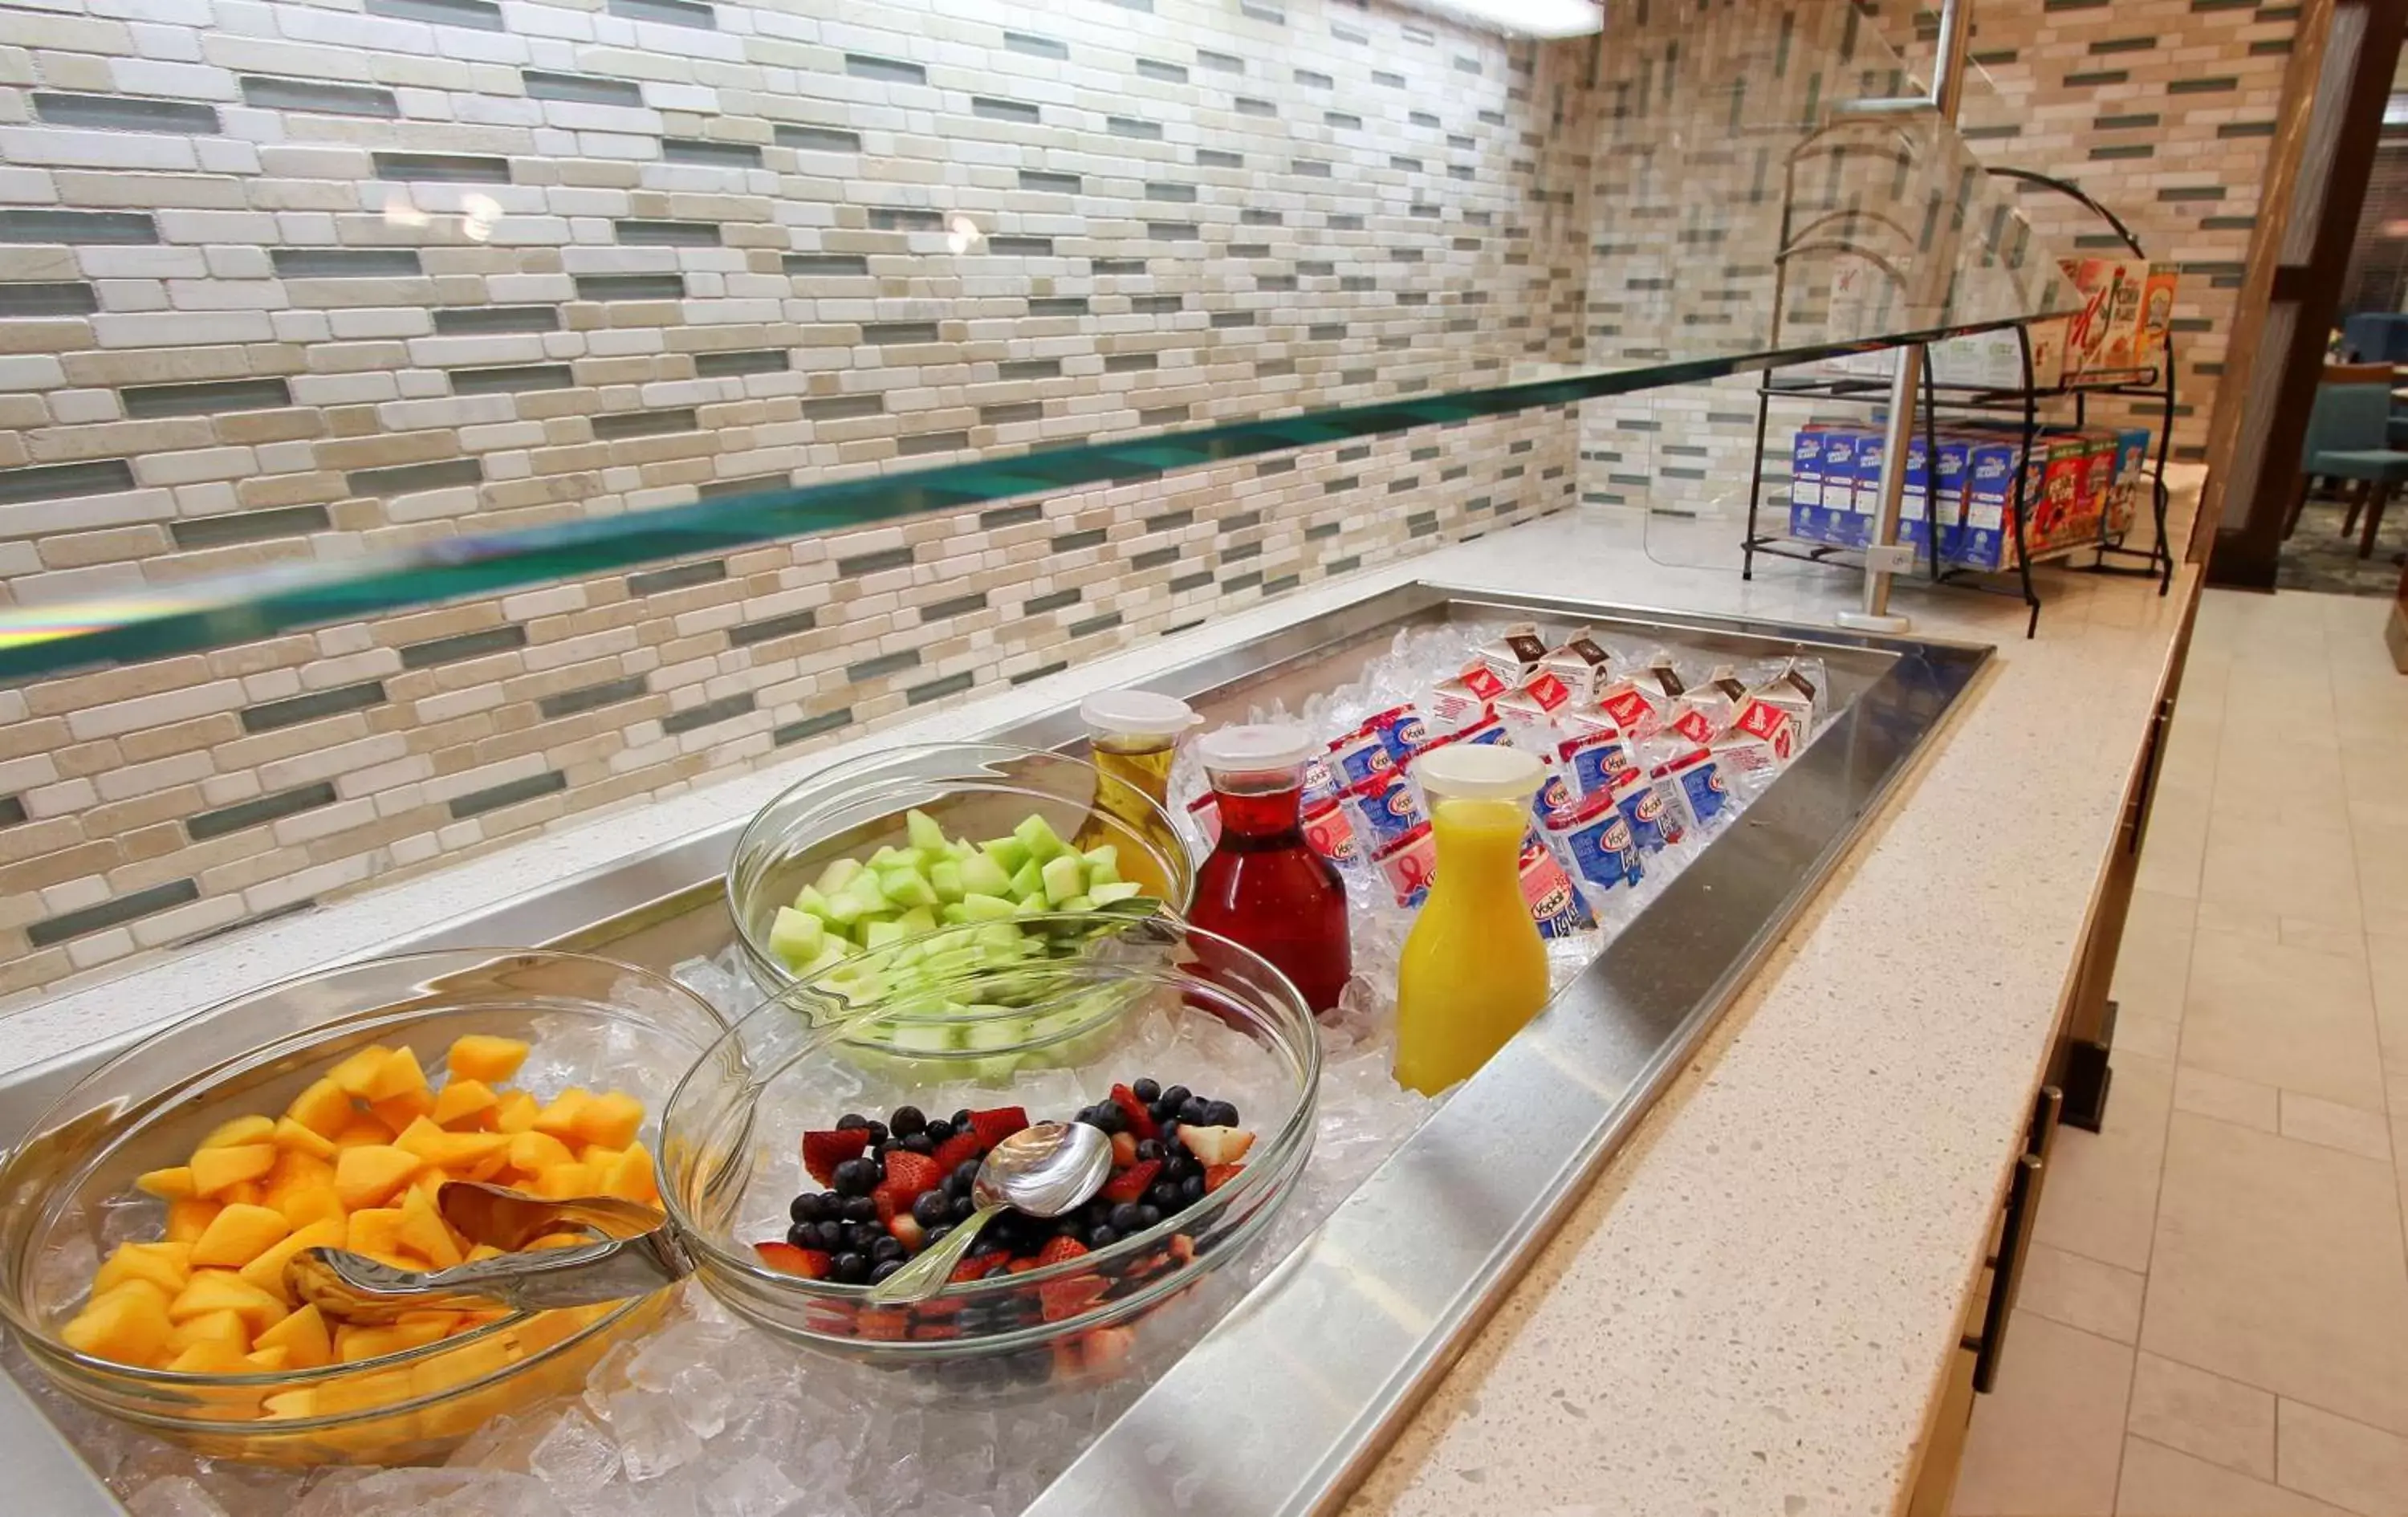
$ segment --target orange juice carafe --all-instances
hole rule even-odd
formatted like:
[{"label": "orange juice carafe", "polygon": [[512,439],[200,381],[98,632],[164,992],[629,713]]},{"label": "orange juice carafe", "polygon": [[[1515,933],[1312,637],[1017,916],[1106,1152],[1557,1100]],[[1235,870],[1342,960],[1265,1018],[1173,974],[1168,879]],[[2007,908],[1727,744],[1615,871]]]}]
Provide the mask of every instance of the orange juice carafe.
[{"label": "orange juice carafe", "polygon": [[1500,746],[1461,744],[1426,753],[1413,766],[1427,801],[1437,851],[1436,872],[1426,899],[1404,945],[1398,973],[1395,1075],[1399,1083],[1432,1096],[1478,1070],[1549,998],[1550,983],[1547,953],[1524,895],[1519,872],[1520,848],[1530,824],[1530,806],[1545,774],[1538,758]]},{"label": "orange juice carafe", "polygon": [[[1081,716],[1090,731],[1091,760],[1108,779],[1098,789],[1094,810],[1072,840],[1082,851],[1116,840],[1113,823],[1146,838],[1166,859],[1182,856],[1185,844],[1135,798],[1142,795],[1168,813],[1168,782],[1178,738],[1201,720],[1183,700],[1144,690],[1098,692],[1081,702]],[[1123,848],[1117,864],[1123,880],[1142,886],[1145,895],[1179,907],[1160,864]]]}]

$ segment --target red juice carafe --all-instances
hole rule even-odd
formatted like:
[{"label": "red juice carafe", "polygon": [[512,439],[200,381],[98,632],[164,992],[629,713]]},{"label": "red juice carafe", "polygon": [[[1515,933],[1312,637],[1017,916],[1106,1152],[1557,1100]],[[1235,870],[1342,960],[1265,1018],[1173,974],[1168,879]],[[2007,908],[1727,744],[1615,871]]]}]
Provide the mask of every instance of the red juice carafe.
[{"label": "red juice carafe", "polygon": [[1346,890],[1335,867],[1309,845],[1301,826],[1302,767],[1315,747],[1304,730],[1284,724],[1226,727],[1200,738],[1197,751],[1217,797],[1221,834],[1198,873],[1189,922],[1249,948],[1288,977],[1316,1014],[1334,1010],[1352,968]]}]

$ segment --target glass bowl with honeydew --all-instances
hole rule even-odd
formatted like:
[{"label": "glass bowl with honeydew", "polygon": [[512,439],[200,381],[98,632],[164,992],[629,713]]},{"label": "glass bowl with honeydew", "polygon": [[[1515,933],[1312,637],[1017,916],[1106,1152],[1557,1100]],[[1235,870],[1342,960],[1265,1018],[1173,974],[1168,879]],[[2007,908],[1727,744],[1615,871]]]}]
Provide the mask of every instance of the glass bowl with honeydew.
[{"label": "glass bowl with honeydew", "polygon": [[[710,1005],[669,980],[601,958],[551,952],[454,950],[366,960],[284,980],[177,1021],[100,1066],[58,1099],[0,1161],[0,1313],[40,1371],[73,1399],[208,1456],[282,1465],[414,1463],[437,1458],[490,1419],[579,1386],[609,1346],[658,1318],[668,1295],[546,1311],[427,1311],[378,1326],[333,1324],[292,1295],[283,1266],[304,1247],[341,1247],[406,1269],[437,1269],[492,1252],[451,1228],[434,1204],[446,1180],[481,1180],[551,1197],[605,1195],[655,1204],[659,1115],[677,1079],[728,1030]],[[566,1234],[533,1247],[585,1241]]]}]

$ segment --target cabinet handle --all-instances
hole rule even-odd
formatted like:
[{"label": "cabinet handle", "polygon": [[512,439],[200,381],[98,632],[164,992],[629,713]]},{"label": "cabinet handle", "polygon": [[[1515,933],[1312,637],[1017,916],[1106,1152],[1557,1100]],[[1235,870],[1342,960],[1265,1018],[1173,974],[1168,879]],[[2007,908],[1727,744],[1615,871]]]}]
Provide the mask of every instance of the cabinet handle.
[{"label": "cabinet handle", "polygon": [[2057,1086],[2044,1086],[2038,1095],[2023,1153],[2018,1155],[2004,1209],[1998,1252],[1987,1261],[1993,1276],[1980,1333],[1962,1338],[1963,1347],[1976,1353],[1972,1386],[1985,1395],[1993,1389],[2037,1211],[2047,1161],[2051,1153],[2062,1107],[2062,1093]]}]

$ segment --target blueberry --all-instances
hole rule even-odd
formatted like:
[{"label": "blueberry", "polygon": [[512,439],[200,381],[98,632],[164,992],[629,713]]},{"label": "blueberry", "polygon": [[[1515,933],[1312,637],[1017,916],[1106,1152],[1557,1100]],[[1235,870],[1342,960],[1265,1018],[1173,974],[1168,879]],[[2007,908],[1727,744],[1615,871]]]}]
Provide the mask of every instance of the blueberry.
[{"label": "blueberry", "polygon": [[824,1251],[833,1251],[840,1247],[846,1235],[846,1228],[843,1223],[834,1220],[824,1220],[814,1225],[817,1236],[816,1246]]},{"label": "blueberry", "polygon": [[1134,1203],[1122,1203],[1113,1207],[1108,1220],[1111,1227],[1121,1235],[1134,1234],[1145,1226],[1140,1207]]},{"label": "blueberry", "polygon": [[882,1145],[893,1136],[885,1123],[871,1120],[867,1124],[871,1137],[870,1140],[873,1147]]},{"label": "blueberry", "polygon": [[951,1178],[960,1181],[964,1195],[968,1193],[979,1174],[980,1162],[976,1160],[965,1160],[957,1165]]},{"label": "blueberry", "polygon": [[905,1262],[899,1257],[884,1259],[873,1266],[867,1277],[868,1283],[875,1284],[882,1282],[903,1267]]},{"label": "blueberry", "polygon": [[790,1220],[797,1224],[817,1223],[824,1214],[824,1203],[818,1194],[805,1194],[796,1195],[790,1206]]},{"label": "blueberry", "polygon": [[1116,1104],[1110,1102],[1101,1102],[1095,1107],[1091,1118],[1082,1118],[1108,1134],[1117,1133],[1125,1129],[1127,1123],[1125,1114]]},{"label": "blueberry", "polygon": [[911,1215],[924,1228],[937,1225],[951,1217],[951,1206],[949,1200],[940,1191],[931,1191],[921,1194],[912,1203]]},{"label": "blueberry", "polygon": [[1172,1085],[1162,1092],[1161,1099],[1175,1109],[1183,1104],[1191,1098],[1193,1094],[1188,1087],[1182,1085]]},{"label": "blueberry", "polygon": [[875,1200],[867,1195],[845,1197],[841,1203],[844,1221],[859,1223],[876,1220],[877,1213]]},{"label": "blueberry", "polygon": [[1168,1152],[1179,1148],[1179,1121],[1169,1120],[1160,1123],[1159,1136]]},{"label": "blueberry", "polygon": [[1153,1227],[1162,1220],[1162,1211],[1154,1205],[1140,1203],[1136,1208],[1139,1217],[1139,1225],[1140,1229]]},{"label": "blueberry", "polygon": [[1177,1113],[1177,1120],[1184,1125],[1209,1125],[1209,1104],[1199,1099],[1192,1096],[1181,1104]]},{"label": "blueberry", "polygon": [[976,1209],[973,1200],[968,1195],[953,1197],[946,1207],[946,1216],[955,1223],[966,1221]]},{"label": "blueberry", "polygon": [[1233,1104],[1224,1101],[1214,1101],[1208,1104],[1205,1124],[1222,1126],[1234,1126],[1240,1122],[1240,1113]]},{"label": "blueberry", "polygon": [[843,1161],[836,1166],[833,1176],[837,1192],[851,1197],[867,1197],[882,1179],[879,1165],[867,1158],[855,1158]]},{"label": "blueberry", "polygon": [[1085,1238],[1086,1246],[1092,1251],[1102,1251],[1119,1240],[1120,1235],[1110,1224],[1096,1226],[1088,1232]]},{"label": "blueberry", "polygon": [[970,1128],[969,1114],[968,1109],[960,1109],[955,1111],[949,1120],[953,1130],[957,1132]]},{"label": "blueberry", "polygon": [[903,1259],[907,1251],[902,1241],[891,1236],[884,1236],[876,1239],[869,1248],[868,1254],[874,1264]]},{"label": "blueberry", "polygon": [[1000,1264],[978,1278],[982,1280],[1010,1280],[1011,1276],[1011,1267],[1008,1264]]},{"label": "blueberry", "polygon": [[1006,1372],[1014,1380],[1033,1384],[1042,1383],[1051,1378],[1053,1371],[1053,1360],[1050,1350],[1043,1352],[1025,1352],[1013,1354],[1004,1361]]},{"label": "blueberry", "polygon": [[954,1137],[959,1129],[956,1124],[942,1119],[925,1121],[922,1128],[933,1146],[940,1145]]},{"label": "blueberry", "polygon": [[869,1272],[869,1261],[863,1253],[847,1252],[836,1255],[831,1264],[831,1278],[841,1283],[859,1284],[866,1281]]},{"label": "blueberry", "polygon": [[1157,1175],[1156,1179],[1175,1181],[1182,1177],[1193,1161],[1182,1150],[1173,1150],[1162,1160],[1162,1166]]},{"label": "blueberry", "polygon": [[892,1131],[898,1136],[909,1137],[919,1132],[927,1125],[927,1120],[918,1108],[907,1105],[894,1109],[889,1124]]},{"label": "blueberry", "polygon": [[951,1224],[942,1224],[926,1230],[925,1242],[926,1246],[932,1246],[940,1241],[953,1230]]},{"label": "blueberry", "polygon": [[924,1131],[910,1135],[899,1140],[899,1147],[906,1151],[924,1155],[932,1154],[935,1145]]},{"label": "blueberry", "polygon": [[1151,1160],[1159,1161],[1164,1159],[1168,1151],[1162,1141],[1157,1138],[1147,1138],[1140,1141],[1136,1148],[1136,1159],[1140,1162]]},{"label": "blueberry", "polygon": [[1161,1087],[1153,1079],[1141,1077],[1132,1082],[1130,1088],[1137,1099],[1149,1105],[1160,1099],[1162,1095]]},{"label": "blueberry", "polygon": [[1158,1099],[1148,1106],[1149,1114],[1157,1124],[1170,1120],[1175,1116],[1177,1105],[1163,1099]]},{"label": "blueberry", "polygon": [[1148,1190],[1145,1197],[1147,1201],[1166,1212],[1175,1210],[1181,1206],[1179,1182],[1165,1181],[1156,1181]]},{"label": "blueberry", "polygon": [[869,1126],[868,1120],[858,1113],[848,1112],[838,1118],[835,1130],[847,1131]]},{"label": "blueberry", "polygon": [[791,1226],[787,1234],[786,1241],[796,1248],[814,1249],[818,1247],[818,1228],[816,1224],[797,1222]]},{"label": "blueberry", "polygon": [[1206,1194],[1205,1181],[1200,1174],[1187,1176],[1179,1182],[1179,1191],[1183,1205],[1192,1205],[1201,1200]]},{"label": "blueberry", "polygon": [[902,1150],[904,1146],[902,1140],[891,1138],[876,1146],[876,1151],[882,1160],[886,1155]]}]

